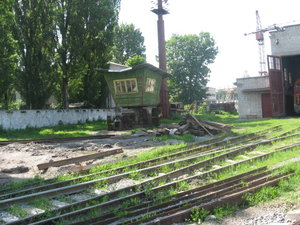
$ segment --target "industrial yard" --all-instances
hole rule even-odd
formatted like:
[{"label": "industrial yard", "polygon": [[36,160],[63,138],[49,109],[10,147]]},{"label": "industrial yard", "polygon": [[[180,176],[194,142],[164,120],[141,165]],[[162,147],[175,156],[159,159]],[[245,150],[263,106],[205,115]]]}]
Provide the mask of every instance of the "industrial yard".
[{"label": "industrial yard", "polygon": [[[118,132],[113,136],[93,139],[86,137],[81,140],[47,140],[47,143],[8,143],[2,142],[1,153],[8,156],[3,161],[6,166],[1,162],[1,178],[13,177],[13,185],[3,183],[0,194],[0,212],[3,224],[142,224],[156,224],[189,223],[203,221],[207,224],[269,224],[273,222],[293,222],[285,217],[287,212],[298,207],[299,191],[299,171],[298,167],[299,153],[299,134],[298,119],[265,120],[232,123],[232,131],[216,136],[205,136],[188,143],[181,142],[170,137],[163,141],[142,131],[131,134]],[[99,157],[77,163],[71,162],[64,165],[54,165],[59,161],[108,151],[120,147],[123,152],[117,152],[111,156]],[[265,198],[259,199],[251,198],[263,188],[269,188],[274,192],[273,196],[266,194]],[[25,183],[14,182],[37,175],[41,177]],[[283,199],[293,192],[294,199]],[[234,216],[224,217],[235,212]],[[47,170],[41,166],[47,164]],[[256,221],[268,221],[259,223]]]},{"label": "industrial yard", "polygon": [[[289,0],[279,5],[257,0],[241,2],[236,0],[220,2],[192,0],[188,2],[161,0],[148,1],[132,0],[48,1],[0,0],[0,225],[115,225],[119,224],[138,225],[300,225],[300,38],[300,22],[296,0]],[[245,36],[255,37],[256,49],[253,41]]]}]

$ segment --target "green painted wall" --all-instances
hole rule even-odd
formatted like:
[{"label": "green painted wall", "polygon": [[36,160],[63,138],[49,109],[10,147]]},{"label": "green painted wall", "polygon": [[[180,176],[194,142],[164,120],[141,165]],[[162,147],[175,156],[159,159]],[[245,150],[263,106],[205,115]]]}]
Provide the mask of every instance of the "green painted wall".
[{"label": "green painted wall", "polygon": [[[116,72],[108,72],[104,74],[107,83],[110,91],[115,101],[116,105],[120,107],[139,106],[155,106],[159,104],[160,100],[159,95],[160,97],[160,89],[162,76],[159,74],[152,71],[147,68],[143,68],[132,71]],[[118,94],[115,93],[114,85],[113,80],[131,79],[132,78],[136,78],[138,87],[138,93]],[[153,93],[145,92],[147,78],[155,79],[155,85]]]}]

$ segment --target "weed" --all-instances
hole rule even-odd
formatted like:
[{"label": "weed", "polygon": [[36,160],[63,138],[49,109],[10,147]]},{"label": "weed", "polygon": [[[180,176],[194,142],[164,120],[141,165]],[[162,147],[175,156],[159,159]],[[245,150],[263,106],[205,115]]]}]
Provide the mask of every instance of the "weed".
[{"label": "weed", "polygon": [[188,219],[188,223],[189,221],[194,222],[201,223],[203,219],[204,220],[210,213],[210,212],[202,208],[193,208],[191,211],[190,218]]},{"label": "weed", "polygon": [[129,174],[129,178],[135,180],[141,180],[142,178],[142,174],[136,171],[133,172]]},{"label": "weed", "polygon": [[21,218],[23,218],[29,216],[29,213],[25,210],[19,206],[15,205],[14,205],[9,208],[8,209],[9,213],[10,213],[15,216]]},{"label": "weed", "polygon": [[179,191],[183,191],[188,190],[190,185],[185,181],[182,181],[178,183],[177,182],[176,186]]},{"label": "weed", "polygon": [[48,198],[44,197],[40,197],[35,199],[34,199],[29,203],[32,205],[38,208],[45,210],[51,210],[53,207],[51,202]]},{"label": "weed", "polygon": [[230,215],[237,211],[238,207],[239,206],[233,205],[234,206],[228,205],[224,207],[218,207],[214,208],[212,214],[213,212],[213,215],[218,219],[216,220],[220,220],[224,217],[228,215]]}]

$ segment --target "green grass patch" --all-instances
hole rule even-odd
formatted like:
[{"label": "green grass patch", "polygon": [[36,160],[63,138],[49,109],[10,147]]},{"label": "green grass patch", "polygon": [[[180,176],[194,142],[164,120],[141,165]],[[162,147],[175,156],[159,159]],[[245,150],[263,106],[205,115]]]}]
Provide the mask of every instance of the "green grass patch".
[{"label": "green grass patch", "polygon": [[177,135],[179,136],[175,135],[176,136],[169,135],[165,135],[157,137],[154,137],[149,140],[156,141],[166,141],[170,140],[174,139],[172,140],[177,140],[185,142],[191,142],[195,141],[195,136],[191,134],[186,134],[182,135]]},{"label": "green grass patch", "polygon": [[19,206],[15,205],[11,206],[10,209],[9,207],[7,211],[13,215],[19,218],[23,218],[29,216],[29,213],[25,210]]},{"label": "green grass patch", "polygon": [[96,121],[92,122],[82,123],[71,125],[73,124],[65,125],[60,125],[52,127],[34,128],[29,128],[22,130],[0,130],[0,141],[18,140],[35,139],[45,138],[60,137],[72,137],[89,136],[93,132],[107,129],[107,125],[106,121]]}]

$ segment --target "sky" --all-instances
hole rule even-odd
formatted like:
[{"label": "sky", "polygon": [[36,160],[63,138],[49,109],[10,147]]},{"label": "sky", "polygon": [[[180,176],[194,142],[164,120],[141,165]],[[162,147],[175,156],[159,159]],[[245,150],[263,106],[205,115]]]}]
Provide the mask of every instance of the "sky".
[{"label": "sky", "polygon": [[[256,19],[255,10],[259,11],[262,28],[275,24],[281,26],[300,23],[300,15],[299,11],[300,5],[300,0],[286,0],[284,1],[274,0],[182,0],[168,0],[168,7],[170,14],[164,16],[165,28],[165,36],[167,41],[174,34],[184,35],[189,34],[198,34],[201,32],[209,32],[215,40],[218,48],[219,52],[214,63],[209,66],[211,70],[208,86],[218,88],[225,88],[234,87],[233,82],[247,74],[251,76],[259,76],[259,47],[254,35],[245,36],[244,34],[252,32],[256,30]],[[121,0],[121,5],[119,19],[119,23],[132,24],[141,31],[145,39],[147,62],[157,66],[156,57],[158,55],[157,32],[157,15],[150,11],[152,7],[157,0]],[[269,32],[264,33],[265,41],[265,49],[266,55],[271,54],[269,36]]]}]

